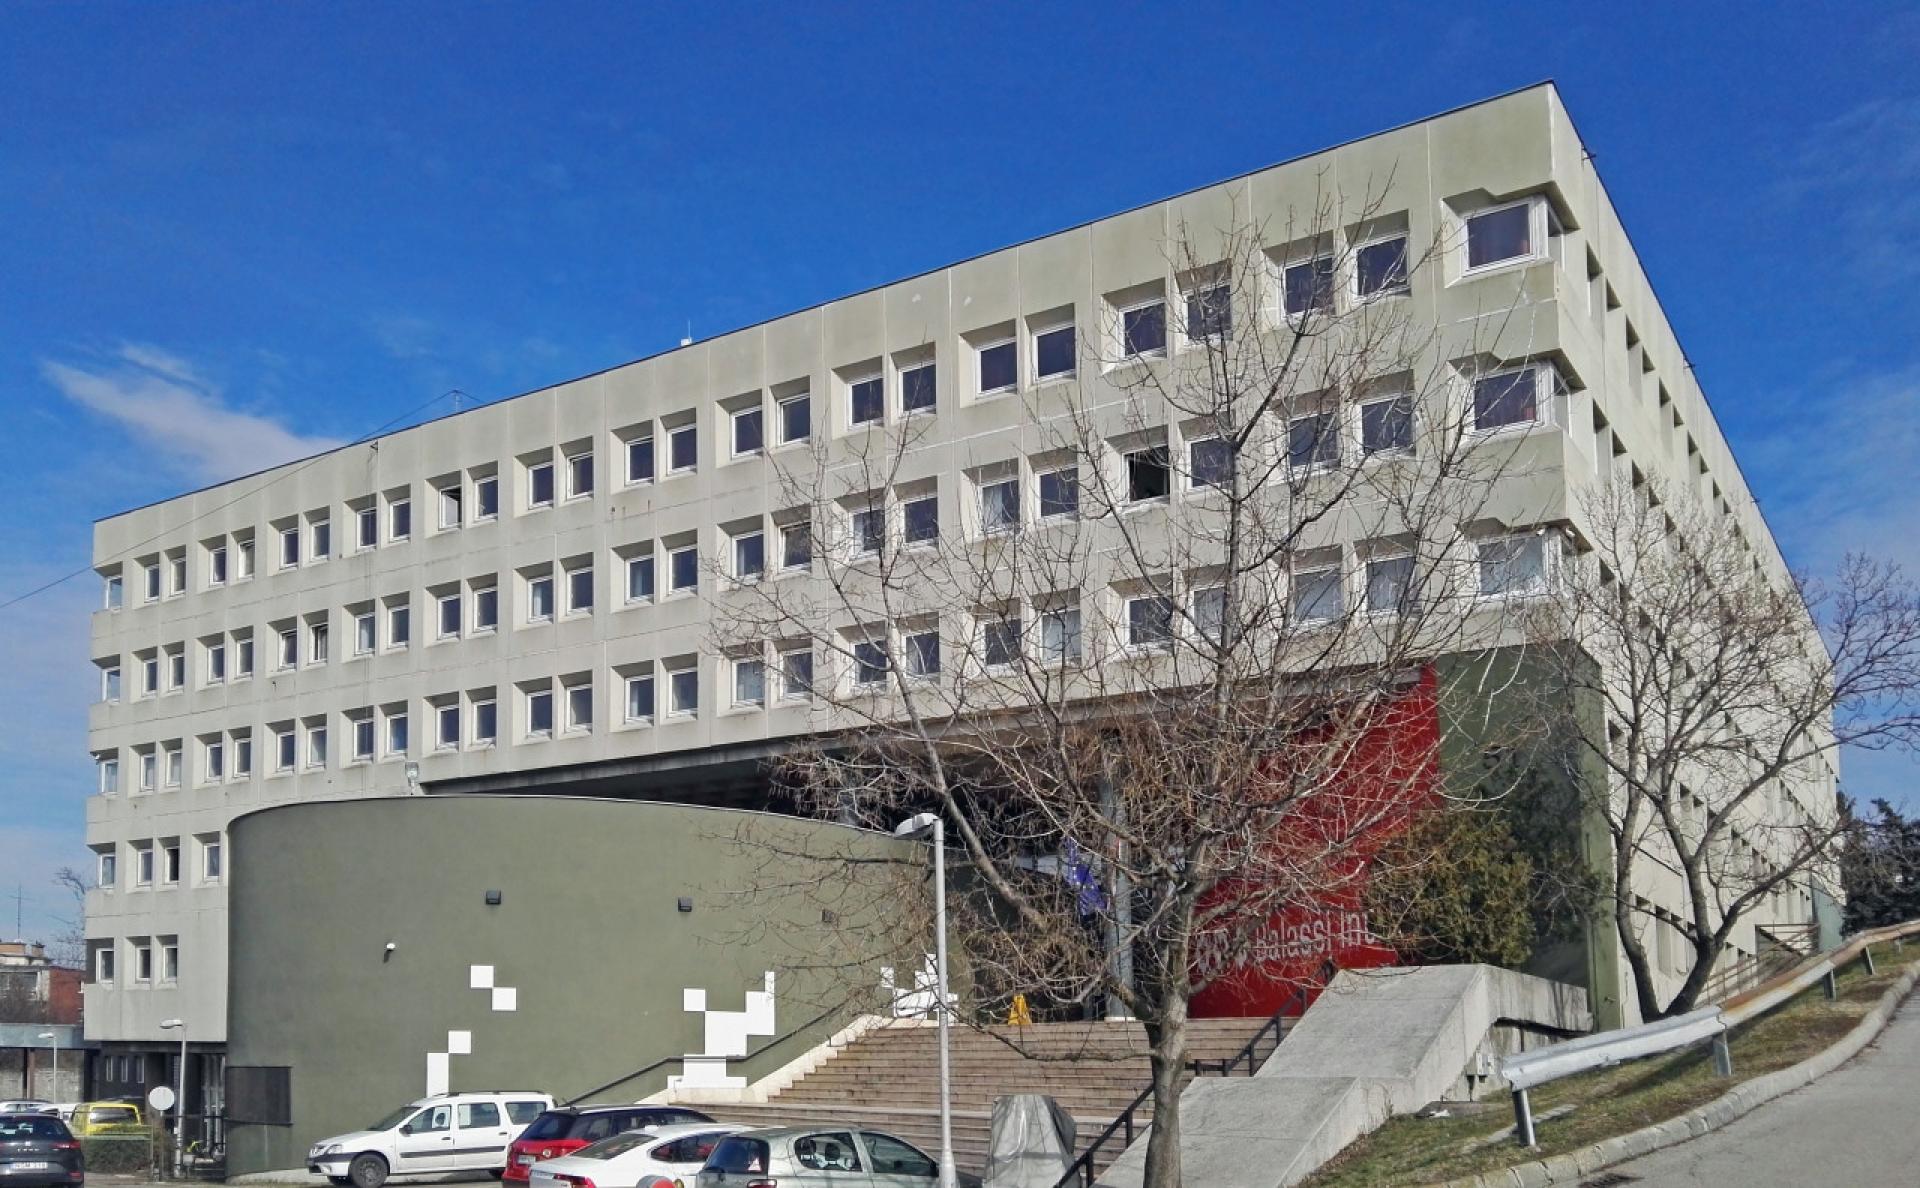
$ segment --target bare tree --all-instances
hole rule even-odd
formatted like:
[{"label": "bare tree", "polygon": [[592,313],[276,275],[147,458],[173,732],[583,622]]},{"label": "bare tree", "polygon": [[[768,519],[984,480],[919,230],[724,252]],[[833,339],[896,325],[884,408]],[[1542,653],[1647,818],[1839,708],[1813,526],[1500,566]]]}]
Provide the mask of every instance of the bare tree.
[{"label": "bare tree", "polygon": [[[1741,923],[1785,926],[1778,898],[1812,870],[1833,886],[1844,825],[1834,810],[1832,780],[1840,749],[1912,746],[1920,734],[1920,599],[1895,567],[1854,557],[1828,581],[1781,576],[1758,555],[1736,518],[1659,483],[1633,478],[1596,487],[1585,502],[1590,553],[1571,569],[1556,598],[1543,605],[1534,627],[1538,639],[1579,640],[1580,649],[1539,649],[1559,662],[1554,685],[1602,712],[1567,715],[1564,733],[1604,779],[1593,781],[1593,797],[1613,839],[1607,896],[1643,1018],[1659,1019],[1693,1009]],[[1662,995],[1647,937],[1656,909],[1635,890],[1662,879],[1677,885],[1684,908],[1677,926],[1691,952],[1692,968],[1676,991]]]},{"label": "bare tree", "polygon": [[66,866],[56,871],[51,881],[68,894],[70,901],[70,912],[57,917],[58,929],[53,938],[52,951],[56,964],[72,968],[84,968],[86,960],[85,923],[85,896],[91,885],[86,876],[74,867]]},{"label": "bare tree", "polygon": [[[941,813],[959,854],[950,925],[976,1012],[994,1018],[1014,992],[1053,1011],[1112,1009],[1139,1018],[1151,1043],[1154,1095],[1146,1183],[1179,1185],[1179,1101],[1190,999],[1218,978],[1287,956],[1274,928],[1284,912],[1357,906],[1371,849],[1439,795],[1433,743],[1452,699],[1440,683],[1498,680],[1494,665],[1459,665],[1443,678],[1429,662],[1522,641],[1503,605],[1478,596],[1465,542],[1494,523],[1493,496],[1524,456],[1524,436],[1486,436],[1469,380],[1492,364],[1526,359],[1527,325],[1507,309],[1444,333],[1410,311],[1430,300],[1437,244],[1359,259],[1352,245],[1391,231],[1379,194],[1349,205],[1329,193],[1292,219],[1255,220],[1237,189],[1215,228],[1168,227],[1165,276],[1065,336],[967,351],[960,399],[1023,401],[1025,416],[965,435],[908,411],[920,379],[851,390],[854,430],[773,457],[784,499],[772,566],[747,542],[715,562],[736,700],[808,699],[814,739],[783,763],[782,781],[812,811],[883,829],[919,809]],[[917,924],[925,900],[882,862],[850,871],[831,891],[865,877]],[[957,470],[966,480],[937,490],[932,476]]]}]

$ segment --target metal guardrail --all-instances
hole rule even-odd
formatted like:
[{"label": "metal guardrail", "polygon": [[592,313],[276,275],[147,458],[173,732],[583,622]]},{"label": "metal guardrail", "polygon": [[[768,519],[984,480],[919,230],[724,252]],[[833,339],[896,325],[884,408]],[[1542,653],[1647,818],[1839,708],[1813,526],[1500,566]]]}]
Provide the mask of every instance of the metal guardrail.
[{"label": "metal guardrail", "polygon": [[1835,996],[1837,972],[1858,958],[1873,972],[1872,946],[1920,935],[1920,919],[1860,933],[1836,950],[1808,958],[1757,987],[1735,994],[1725,1002],[1656,1022],[1585,1037],[1503,1057],[1499,1069],[1513,1091],[1516,1136],[1523,1147],[1534,1147],[1536,1138],[1529,1093],[1532,1088],[1571,1075],[1678,1050],[1703,1041],[1712,1041],[1716,1075],[1733,1075],[1727,1032],[1770,1012],[1816,984],[1824,983],[1829,997]]}]

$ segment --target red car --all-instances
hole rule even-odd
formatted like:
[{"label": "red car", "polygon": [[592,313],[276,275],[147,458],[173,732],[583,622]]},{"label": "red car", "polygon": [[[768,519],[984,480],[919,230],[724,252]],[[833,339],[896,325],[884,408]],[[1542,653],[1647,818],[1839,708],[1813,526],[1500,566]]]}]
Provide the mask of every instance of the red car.
[{"label": "red car", "polygon": [[510,1144],[503,1181],[526,1185],[530,1167],[536,1162],[557,1158],[614,1135],[651,1126],[713,1122],[709,1115],[683,1107],[636,1105],[613,1105],[605,1106],[565,1106],[545,1111]]}]

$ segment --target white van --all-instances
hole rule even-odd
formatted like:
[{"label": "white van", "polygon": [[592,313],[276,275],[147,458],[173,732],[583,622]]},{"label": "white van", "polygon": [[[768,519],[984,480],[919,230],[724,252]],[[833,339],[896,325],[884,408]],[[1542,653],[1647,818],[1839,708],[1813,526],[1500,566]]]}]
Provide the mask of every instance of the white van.
[{"label": "white van", "polygon": [[555,1104],[551,1095],[533,1092],[486,1091],[434,1095],[407,1104],[366,1129],[323,1139],[310,1148],[306,1170],[328,1177],[333,1184],[355,1188],[379,1188],[391,1175],[434,1174],[457,1171],[488,1171],[498,1177],[505,1167],[509,1145],[529,1123]]}]

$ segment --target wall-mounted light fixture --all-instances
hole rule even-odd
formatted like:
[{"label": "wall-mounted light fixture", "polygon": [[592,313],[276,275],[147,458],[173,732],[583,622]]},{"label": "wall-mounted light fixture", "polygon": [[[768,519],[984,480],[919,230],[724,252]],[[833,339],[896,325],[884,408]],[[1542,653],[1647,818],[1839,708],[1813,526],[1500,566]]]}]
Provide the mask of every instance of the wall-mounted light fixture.
[{"label": "wall-mounted light fixture", "polygon": [[485,902],[487,906],[500,906],[503,901],[503,896],[501,891],[497,889],[490,889],[485,892]]},{"label": "wall-mounted light fixture", "polygon": [[689,896],[680,896],[677,901],[677,910],[681,913],[691,913],[693,910],[693,899]]}]

